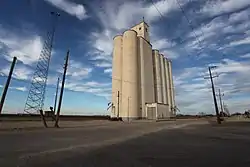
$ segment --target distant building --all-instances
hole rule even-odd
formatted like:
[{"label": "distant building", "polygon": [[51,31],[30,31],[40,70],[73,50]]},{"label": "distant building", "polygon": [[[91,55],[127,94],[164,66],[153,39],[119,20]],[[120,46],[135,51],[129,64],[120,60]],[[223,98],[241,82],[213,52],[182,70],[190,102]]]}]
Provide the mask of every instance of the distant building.
[{"label": "distant building", "polygon": [[121,117],[125,120],[130,119],[138,119],[142,118],[153,119],[163,119],[173,117],[175,117],[175,99],[173,82],[171,61],[163,56],[158,50],[152,49],[152,45],[150,44],[149,33],[149,26],[143,21],[123,33],[123,35],[118,35],[114,37],[113,59],[112,72],[112,100],[111,117]]}]

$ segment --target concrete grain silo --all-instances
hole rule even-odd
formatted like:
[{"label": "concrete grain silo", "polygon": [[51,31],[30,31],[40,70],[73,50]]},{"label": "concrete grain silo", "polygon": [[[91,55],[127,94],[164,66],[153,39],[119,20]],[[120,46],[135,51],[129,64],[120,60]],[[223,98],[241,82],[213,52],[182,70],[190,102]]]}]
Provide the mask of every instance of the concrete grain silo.
[{"label": "concrete grain silo", "polygon": [[[175,113],[170,113],[171,108],[175,108],[173,83],[171,66],[171,62],[165,59],[163,55],[159,53],[159,50],[153,50],[149,40],[149,27],[143,20],[142,22],[134,26],[129,30],[126,31],[121,35],[114,37],[113,62],[112,69],[113,67],[112,80],[112,104],[111,117],[121,117],[124,121],[134,119],[144,118],[149,119],[167,119],[171,116],[175,116]],[[119,91],[119,97],[117,96]]]},{"label": "concrete grain silo", "polygon": [[[113,105],[112,110],[111,117],[118,117],[120,113],[121,109],[121,99],[122,81],[122,46],[123,40],[121,35],[119,35],[114,37],[113,42],[114,46],[113,51],[112,72],[112,101]],[[118,91],[119,93],[119,98],[118,95]],[[118,101],[119,99],[119,103]]]},{"label": "concrete grain silo", "polygon": [[170,78],[169,73],[169,66],[168,59],[164,59],[165,67],[165,73],[166,77],[165,75],[166,81],[166,95],[167,95],[166,97],[167,103],[169,107],[169,111],[171,111],[171,103],[172,105],[171,100],[172,99],[170,91],[171,91],[170,86],[170,81],[169,76]]},{"label": "concrete grain silo", "polygon": [[151,103],[155,102],[154,91],[154,80],[153,73],[152,54],[152,47],[150,43],[142,37],[138,37],[139,49],[139,57],[140,63],[139,61],[140,73],[140,78],[141,92],[140,90],[141,99],[140,97],[141,103],[141,109],[142,107],[141,113],[141,117],[144,118],[146,117],[145,108],[145,104],[147,103]]},{"label": "concrete grain silo", "polygon": [[124,32],[123,37],[123,42],[122,63],[123,61],[122,70],[122,108],[121,117],[125,118],[125,119],[129,117],[130,118],[135,119],[139,117],[140,117],[139,112],[139,91],[138,93],[139,85],[139,71],[138,64],[139,60],[138,55],[137,35],[136,31],[132,30],[128,30]]},{"label": "concrete grain silo", "polygon": [[167,100],[166,85],[166,73],[165,66],[164,57],[161,53],[160,56],[161,74],[162,81],[161,86],[162,84],[162,89],[163,103],[166,104],[167,104]]},{"label": "concrete grain silo", "polygon": [[156,94],[157,103],[163,103],[162,86],[162,81],[161,70],[160,55],[158,50],[153,50],[153,56],[152,54],[153,58],[154,70],[155,79],[154,77],[155,81],[154,82]]},{"label": "concrete grain silo", "polygon": [[172,63],[169,59],[168,62],[169,76],[170,87],[171,101],[171,110],[172,108],[171,112],[171,116],[175,116],[175,100],[174,96],[175,98],[174,87],[173,81],[172,70]]}]

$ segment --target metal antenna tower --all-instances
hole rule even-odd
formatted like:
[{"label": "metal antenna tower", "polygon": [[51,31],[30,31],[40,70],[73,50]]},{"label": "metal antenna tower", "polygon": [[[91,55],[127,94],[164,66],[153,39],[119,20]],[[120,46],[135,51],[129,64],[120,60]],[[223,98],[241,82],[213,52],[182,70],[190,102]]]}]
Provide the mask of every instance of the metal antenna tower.
[{"label": "metal antenna tower", "polygon": [[31,82],[31,86],[28,95],[26,103],[24,108],[24,112],[31,114],[34,113],[38,113],[40,112],[38,111],[43,109],[45,96],[47,80],[48,73],[50,61],[52,48],[54,37],[56,26],[57,20],[60,15],[59,13],[51,12],[52,18],[53,16],[53,21],[52,30],[47,33],[47,36],[43,44],[43,48],[40,54],[40,56]]}]

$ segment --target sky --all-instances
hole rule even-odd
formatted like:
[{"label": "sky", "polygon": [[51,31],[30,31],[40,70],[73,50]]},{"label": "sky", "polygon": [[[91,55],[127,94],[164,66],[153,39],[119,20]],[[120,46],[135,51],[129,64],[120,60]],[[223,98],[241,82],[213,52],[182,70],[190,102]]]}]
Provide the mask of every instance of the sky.
[{"label": "sky", "polygon": [[149,25],[150,37],[153,49],[159,49],[164,56],[172,60],[173,75],[177,106],[182,114],[196,114],[202,112],[213,115],[214,109],[210,81],[203,78],[208,76],[208,67],[212,65],[218,66],[212,72],[220,77],[214,78],[216,91],[220,89],[224,96],[222,97],[230,112],[243,112],[249,108],[250,98],[250,79],[249,75],[250,67],[250,0],[139,0],[88,0],[1,0],[0,5],[0,94],[6,81],[11,62],[15,55],[18,59],[4,107],[4,113],[22,113],[27,97],[30,84],[47,32],[51,29],[52,22],[51,11],[59,12],[61,15],[57,24],[50,65],[45,103],[45,110],[54,105],[54,100],[57,78],[62,76],[64,60],[67,50],[70,49],[70,58],[66,81],[62,110],[62,114],[83,115],[105,115],[109,114],[106,109],[112,93],[111,87],[112,71],[112,53],[113,37],[118,34],[122,34],[125,30],[142,21],[143,16]]}]

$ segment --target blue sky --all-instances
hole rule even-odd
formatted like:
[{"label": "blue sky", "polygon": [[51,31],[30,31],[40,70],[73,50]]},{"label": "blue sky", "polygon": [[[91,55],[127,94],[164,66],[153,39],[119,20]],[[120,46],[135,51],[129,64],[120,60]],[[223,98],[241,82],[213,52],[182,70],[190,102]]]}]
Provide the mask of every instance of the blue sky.
[{"label": "blue sky", "polygon": [[18,58],[13,77],[4,108],[4,112],[12,113],[23,112],[24,105],[26,100],[30,83],[42,46],[42,42],[51,25],[50,10],[62,13],[58,23],[50,67],[45,104],[45,109],[53,105],[57,77],[61,76],[64,59],[67,49],[71,50],[69,68],[66,83],[66,90],[64,96],[62,114],[108,114],[106,108],[112,92],[111,88],[112,58],[112,40],[114,36],[141,21],[143,16],[150,27],[150,38],[154,49],[158,49],[173,61],[173,71],[177,105],[182,113],[196,114],[199,112],[214,113],[210,82],[203,77],[207,75],[207,68],[210,64],[219,66],[213,71],[221,75],[215,79],[216,89],[220,88],[225,95],[223,99],[231,112],[242,112],[249,107],[250,80],[248,74],[250,70],[250,0],[158,0],[154,0],[154,6],[151,0],[129,0],[125,1],[119,0],[94,0],[90,1],[76,0],[8,0],[0,2],[0,93],[5,83],[11,61],[14,55]]}]

